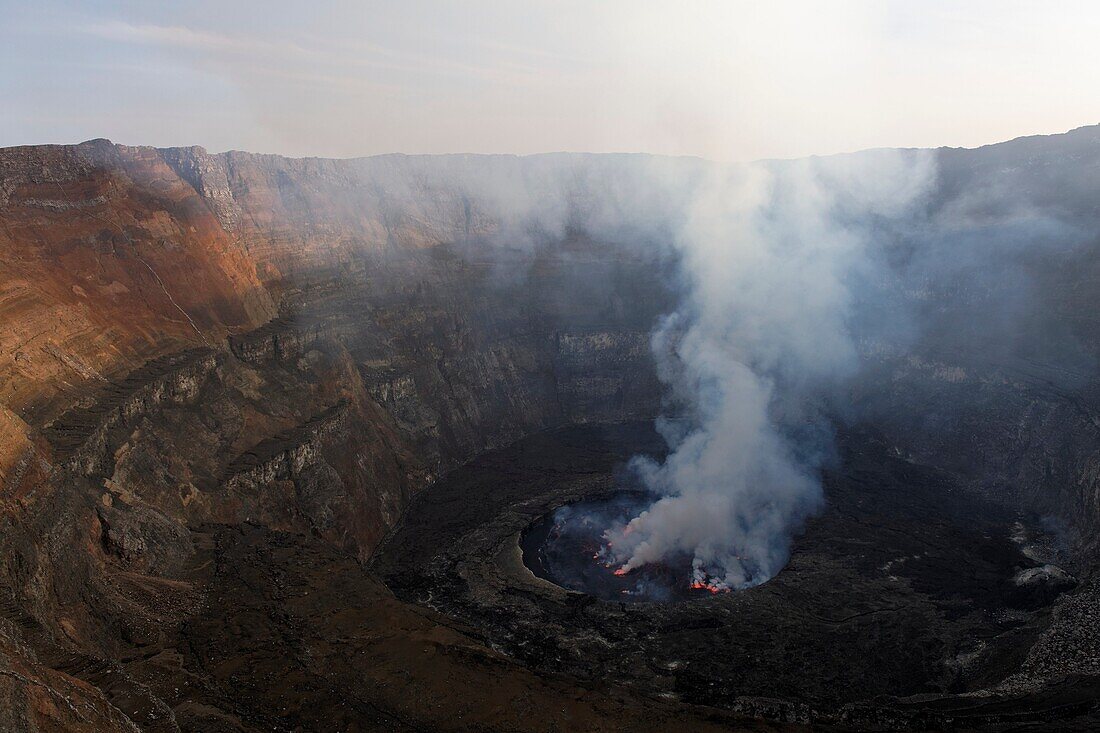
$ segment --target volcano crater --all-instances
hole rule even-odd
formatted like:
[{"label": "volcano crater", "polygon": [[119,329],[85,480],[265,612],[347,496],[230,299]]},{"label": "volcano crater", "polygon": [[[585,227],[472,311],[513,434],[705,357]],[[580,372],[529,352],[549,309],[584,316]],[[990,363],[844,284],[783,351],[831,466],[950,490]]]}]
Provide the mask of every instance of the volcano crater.
[{"label": "volcano crater", "polygon": [[[824,475],[827,508],[796,538],[787,567],[767,583],[741,591],[715,594],[690,590],[686,568],[670,566],[618,577],[592,557],[594,533],[549,539],[563,514],[621,520],[652,499],[622,487],[622,465],[636,453],[660,454],[663,445],[649,423],[578,426],[538,435],[476,459],[419,496],[372,563],[397,597],[435,608],[538,671],[567,674],[588,684],[625,684],[657,696],[756,714],[755,704],[785,708],[778,716],[852,722],[855,708],[917,715],[910,697],[935,698],[944,715],[957,715],[965,696],[1001,678],[1050,621],[1050,605],[1067,585],[1040,591],[1020,587],[1020,577],[1069,576],[1043,570],[1058,558],[1058,540],[1031,518],[959,490],[952,475],[902,459],[871,432],[851,431],[839,436],[839,466]],[[641,580],[657,584],[651,592],[633,592]]]}]

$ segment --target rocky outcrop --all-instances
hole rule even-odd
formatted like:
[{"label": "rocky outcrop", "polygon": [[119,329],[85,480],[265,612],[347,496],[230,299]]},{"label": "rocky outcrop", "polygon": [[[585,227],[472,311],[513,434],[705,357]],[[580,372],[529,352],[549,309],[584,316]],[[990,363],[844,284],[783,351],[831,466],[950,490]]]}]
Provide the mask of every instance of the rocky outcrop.
[{"label": "rocky outcrop", "polygon": [[194,400],[217,363],[216,353],[208,349],[199,349],[169,355],[150,361],[124,378],[99,390],[91,405],[70,410],[46,426],[43,433],[51,445],[55,459],[62,465],[67,465],[88,476],[105,470],[105,462],[111,458],[110,432],[134,424],[166,403],[183,404]]}]

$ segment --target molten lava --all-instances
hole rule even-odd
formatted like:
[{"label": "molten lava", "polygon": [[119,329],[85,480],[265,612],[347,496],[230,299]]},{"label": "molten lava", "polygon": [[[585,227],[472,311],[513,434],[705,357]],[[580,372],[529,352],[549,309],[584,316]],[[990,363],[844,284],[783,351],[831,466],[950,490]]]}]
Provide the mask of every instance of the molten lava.
[{"label": "molten lava", "polygon": [[702,580],[693,580],[689,587],[694,590],[706,590],[712,594],[716,594],[724,592],[729,592],[729,590],[721,588]]},{"label": "molten lava", "polygon": [[609,527],[623,527],[652,504],[652,496],[625,491],[614,495],[560,507],[531,526],[521,539],[525,563],[536,575],[569,589],[607,600],[626,601],[671,602],[699,598],[702,590],[712,595],[729,592],[729,588],[719,580],[712,578],[701,568],[692,568],[692,558],[687,554],[633,567],[627,566],[626,558],[618,557],[607,536]]}]

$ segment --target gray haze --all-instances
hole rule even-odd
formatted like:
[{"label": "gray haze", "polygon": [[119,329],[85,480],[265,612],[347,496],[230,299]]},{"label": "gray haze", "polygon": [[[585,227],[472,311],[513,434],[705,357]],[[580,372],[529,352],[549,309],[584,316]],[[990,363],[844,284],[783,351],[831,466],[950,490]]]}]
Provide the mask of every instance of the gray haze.
[{"label": "gray haze", "polygon": [[346,157],[382,153],[617,151],[699,156],[720,160],[793,157],[878,147],[976,145],[1026,134],[1059,131],[1100,120],[1100,99],[1084,90],[1100,88],[1100,65],[1095,40],[1100,8],[1087,2],[840,0],[836,2],[728,0],[565,2],[500,0],[318,1],[143,3],[126,0],[0,0],[0,144],[69,143],[103,136],[124,144],[189,145],[303,156]]}]

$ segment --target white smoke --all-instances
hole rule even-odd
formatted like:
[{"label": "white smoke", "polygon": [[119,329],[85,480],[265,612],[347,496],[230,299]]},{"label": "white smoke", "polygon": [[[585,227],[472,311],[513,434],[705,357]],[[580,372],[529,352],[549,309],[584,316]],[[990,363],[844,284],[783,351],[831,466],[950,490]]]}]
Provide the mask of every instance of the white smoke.
[{"label": "white smoke", "polygon": [[919,201],[933,175],[933,156],[914,152],[878,151],[863,155],[718,169],[694,193],[674,244],[680,252],[687,292],[678,310],[665,319],[652,337],[661,377],[670,388],[669,413],[658,423],[671,451],[663,463],[640,457],[634,464],[646,485],[662,497],[629,523],[606,533],[615,558],[625,571],[685,554],[691,556],[696,582],[724,590],[749,587],[773,577],[787,561],[791,536],[823,503],[818,469],[829,451],[829,429],[821,414],[823,397],[853,375],[858,361],[848,326],[856,281],[868,275],[865,254],[877,218],[894,218]]},{"label": "white smoke", "polygon": [[[646,486],[660,497],[644,513],[607,533],[612,559],[626,572],[647,564],[691,557],[696,581],[715,589],[745,588],[773,577],[786,563],[792,534],[823,504],[819,470],[831,451],[831,430],[823,411],[826,399],[854,375],[859,363],[850,329],[855,300],[889,279],[874,238],[911,219],[934,182],[934,152],[881,150],[835,157],[744,165],[721,165],[698,160],[623,155],[453,156],[442,159],[398,158],[362,163],[390,201],[440,201],[440,211],[416,211],[416,221],[449,221],[462,210],[470,256],[489,246],[505,264],[498,277],[516,277],[516,262],[500,256],[504,249],[529,255],[545,242],[561,241],[573,229],[583,230],[595,241],[629,246],[678,265],[680,305],[659,324],[651,339],[659,373],[669,390],[666,412],[657,423],[670,448],[663,463],[640,457],[633,464]],[[405,190],[389,179],[411,179]]]}]

